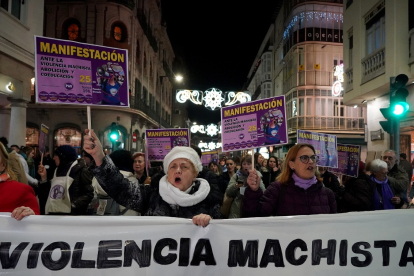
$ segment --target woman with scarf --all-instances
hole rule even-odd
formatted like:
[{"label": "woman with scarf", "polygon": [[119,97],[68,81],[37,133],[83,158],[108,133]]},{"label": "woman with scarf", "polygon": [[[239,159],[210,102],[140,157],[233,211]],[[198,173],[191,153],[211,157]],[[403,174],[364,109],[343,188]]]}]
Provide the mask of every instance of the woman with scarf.
[{"label": "woman with scarf", "polygon": [[24,217],[31,215],[40,215],[39,205],[34,192],[32,188],[28,185],[18,182],[11,168],[8,163],[9,155],[4,146],[0,141],[0,212],[10,212],[12,217],[19,221]]},{"label": "woman with scarf", "polygon": [[248,185],[247,180],[249,176],[251,171],[254,171],[256,175],[260,178],[259,180],[259,184],[261,191],[265,191],[265,185],[261,180],[261,176],[262,176],[260,172],[256,170],[252,170],[252,159],[251,155],[247,155],[243,157],[241,162],[242,166],[241,169],[234,174],[231,179],[226,190],[227,197],[235,198],[234,199],[231,205],[229,216],[228,218],[241,218],[241,209],[243,200],[243,196],[246,188]]},{"label": "woman with scarf", "polygon": [[263,192],[260,188],[260,177],[254,170],[250,171],[247,182],[250,187],[246,188],[242,210],[243,217],[250,217],[308,215],[313,214],[325,214],[338,212],[334,194],[331,190],[323,186],[321,180],[316,177],[316,165],[318,161],[318,157],[313,146],[309,144],[297,144],[289,150],[286,156],[282,172],[278,177],[276,182],[271,183],[267,189]]},{"label": "woman with scarf", "polygon": [[67,144],[56,148],[53,158],[57,166],[52,179],[47,179],[47,172],[44,166],[40,163],[38,172],[41,177],[41,180],[39,184],[39,190],[43,186],[49,189],[50,188],[45,208],[45,213],[51,215],[87,215],[87,208],[93,197],[92,177],[84,163],[86,162],[78,163],[76,150]]},{"label": "woman with scarf", "polygon": [[371,179],[376,185],[376,189],[373,200],[373,210],[383,210],[400,208],[404,203],[399,196],[395,196],[395,192],[389,182],[387,177],[388,171],[388,167],[386,162],[379,159],[374,159],[370,164]]},{"label": "woman with scarf", "polygon": [[205,227],[212,218],[221,218],[220,207],[222,199],[222,195],[218,189],[214,189],[205,179],[197,178],[198,172],[202,171],[202,166],[200,158],[195,150],[189,147],[176,146],[164,157],[164,169],[166,173],[158,183],[154,183],[147,185],[140,183],[136,185],[132,183],[122,175],[114,164],[110,157],[104,154],[102,146],[99,140],[93,131],[89,134],[89,130],[86,129],[84,139],[84,150],[88,152],[94,158],[95,166],[91,169],[94,175],[107,194],[120,204],[130,209],[137,211],[146,216],[162,216],[186,218],[191,218],[194,224]]}]

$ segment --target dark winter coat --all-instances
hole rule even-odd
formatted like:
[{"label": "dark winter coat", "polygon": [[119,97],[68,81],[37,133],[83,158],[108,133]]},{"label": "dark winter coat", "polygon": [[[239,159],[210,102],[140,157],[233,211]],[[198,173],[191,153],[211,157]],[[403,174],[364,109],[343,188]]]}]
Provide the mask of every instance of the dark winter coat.
[{"label": "dark winter coat", "polygon": [[323,178],[323,183],[325,186],[333,191],[336,197],[337,200],[338,198],[338,190],[340,186],[340,184],[337,176],[330,172],[326,170],[323,175],[320,176]]},{"label": "dark winter coat", "polygon": [[345,185],[345,189],[342,195],[340,200],[341,212],[364,211],[368,211],[372,210],[372,202],[376,187],[376,184],[371,180],[369,176],[364,173],[360,172],[358,178],[351,178],[347,181]]},{"label": "dark winter coat", "polygon": [[273,171],[274,170],[270,168],[266,171],[261,171],[262,176],[262,180],[264,184],[266,189],[270,184],[271,183],[276,181],[276,178],[279,174],[280,176],[281,170]]},{"label": "dark winter coat", "polygon": [[229,176],[228,172],[225,172],[219,176],[218,179],[218,186],[220,190],[223,194],[225,193],[228,185],[230,181],[230,174]]},{"label": "dark winter coat", "polygon": [[407,172],[402,168],[397,165],[399,164],[395,164],[393,168],[388,172],[388,179],[390,186],[393,191],[394,195],[399,195],[408,188],[410,181],[408,178]]},{"label": "dark winter coat", "polygon": [[[152,185],[146,185],[139,183],[139,185],[133,184],[124,178],[112,161],[109,156],[105,156],[102,164],[98,167],[92,168],[93,173],[101,186],[110,197],[120,204],[130,209],[137,211],[146,216],[164,216],[186,218],[190,218],[201,213],[210,215],[213,218],[221,218],[220,205],[222,201],[222,196],[219,190],[215,188],[211,188],[208,197],[201,202],[195,205],[187,207],[173,206],[163,200],[159,193],[159,182],[152,181]],[[199,188],[200,184],[197,180],[189,194],[195,193]]]},{"label": "dark winter coat", "polygon": [[322,182],[318,182],[310,187],[306,190],[297,186],[292,182],[287,184],[285,188],[281,188],[283,184],[279,182],[272,182],[264,192],[260,189],[254,191],[247,187],[244,196],[244,203],[242,209],[242,216],[247,217],[284,216],[322,214],[337,213],[337,207],[334,194],[331,190],[323,186]]}]

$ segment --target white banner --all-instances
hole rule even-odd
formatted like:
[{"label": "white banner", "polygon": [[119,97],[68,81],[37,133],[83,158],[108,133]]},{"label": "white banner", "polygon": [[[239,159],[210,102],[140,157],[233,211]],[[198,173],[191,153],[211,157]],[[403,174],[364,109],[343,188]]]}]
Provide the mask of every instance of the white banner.
[{"label": "white banner", "polygon": [[385,275],[413,275],[414,267],[413,218],[414,214],[411,210],[391,210],[387,211],[324,215],[217,220],[212,220],[210,225],[204,228],[193,225],[191,220],[159,217],[107,217],[31,216],[20,221],[10,218],[10,213],[0,213],[0,275],[106,275],[110,276],[137,275],[192,275],[239,275],[336,275]]}]

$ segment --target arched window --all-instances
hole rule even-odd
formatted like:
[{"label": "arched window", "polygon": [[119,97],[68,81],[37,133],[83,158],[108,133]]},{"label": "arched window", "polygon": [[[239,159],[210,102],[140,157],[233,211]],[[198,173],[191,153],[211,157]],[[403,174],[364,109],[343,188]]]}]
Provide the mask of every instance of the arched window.
[{"label": "arched window", "polygon": [[126,40],[127,34],[126,28],[124,24],[120,22],[115,22],[112,27],[112,36],[115,40],[119,42],[123,42]]},{"label": "arched window", "polygon": [[77,19],[71,18],[72,19],[68,19],[64,24],[63,31],[62,35],[64,39],[72,40],[75,41],[79,41],[80,39],[80,35],[81,27],[80,23]]},{"label": "arched window", "polygon": [[72,147],[77,151],[78,155],[80,155],[81,151],[82,139],[82,135],[80,130],[76,128],[70,127],[62,127],[55,130],[54,137],[54,142],[55,148],[64,145],[68,145]]},{"label": "arched window", "polygon": [[26,127],[26,138],[25,136],[26,142],[26,146],[38,146],[39,142],[39,129],[35,127]]},{"label": "arched window", "polygon": [[136,45],[136,63],[139,64],[140,60],[140,47],[139,40],[137,40]]}]

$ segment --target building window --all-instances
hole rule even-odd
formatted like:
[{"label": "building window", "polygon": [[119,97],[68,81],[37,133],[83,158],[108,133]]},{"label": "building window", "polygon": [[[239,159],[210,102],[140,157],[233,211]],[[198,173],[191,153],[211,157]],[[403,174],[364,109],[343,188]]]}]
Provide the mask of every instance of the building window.
[{"label": "building window", "polygon": [[376,51],[380,48],[385,45],[385,9],[383,9],[369,20],[366,24],[366,54],[368,55]]},{"label": "building window", "polygon": [[348,67],[350,68],[352,67],[353,53],[353,36],[350,36],[349,39],[349,47],[348,52],[349,56],[348,63]]},{"label": "building window", "polygon": [[79,41],[80,37],[81,26],[78,20],[71,18],[66,21],[63,26],[64,33],[63,34],[63,38],[66,39],[74,41]]},{"label": "building window", "polygon": [[115,40],[120,41],[121,41],[122,37],[122,30],[119,26],[115,26],[114,29],[114,36]]},{"label": "building window", "polygon": [[119,42],[124,42],[126,39],[127,34],[125,25],[119,22],[116,23],[115,22],[112,28],[112,35],[115,40]]},{"label": "building window", "polygon": [[79,36],[79,26],[76,24],[75,23],[71,24],[67,29],[67,33],[69,41],[70,40],[76,40]]},{"label": "building window", "polygon": [[140,51],[141,53],[140,48],[139,40],[137,40],[136,45],[136,63],[139,64],[140,60]]},{"label": "building window", "polygon": [[64,128],[60,128],[55,131],[54,139],[54,143],[55,147],[58,147],[64,145],[68,145],[72,147],[77,151],[78,155],[80,155],[81,150],[82,134],[78,129],[70,127],[62,127]]},{"label": "building window", "polygon": [[26,142],[26,146],[38,146],[39,142],[39,129],[34,127],[26,127],[26,136],[25,138]]},{"label": "building window", "polygon": [[21,0],[0,0],[0,7],[4,9],[8,12],[15,17],[20,20],[21,18]]}]

